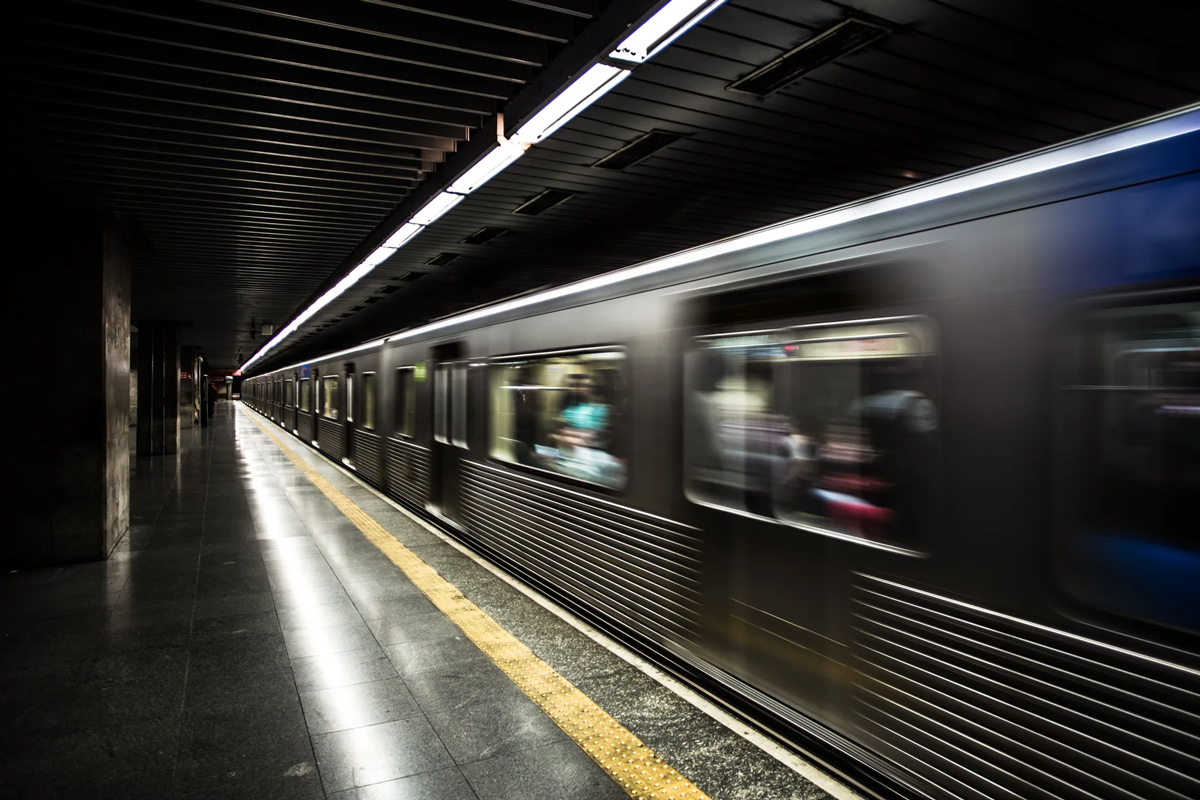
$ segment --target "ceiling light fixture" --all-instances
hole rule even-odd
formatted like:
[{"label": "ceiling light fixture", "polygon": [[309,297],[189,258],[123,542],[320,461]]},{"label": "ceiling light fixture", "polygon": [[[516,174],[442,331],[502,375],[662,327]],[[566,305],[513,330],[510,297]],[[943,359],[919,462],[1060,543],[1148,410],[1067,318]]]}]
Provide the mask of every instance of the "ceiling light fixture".
[{"label": "ceiling light fixture", "polygon": [[629,76],[630,69],[598,63],[590,67],[562,92],[519,128],[513,136],[517,140],[530,143],[537,143],[549,136]]},{"label": "ceiling light fixture", "polygon": [[384,243],[384,247],[398,248],[404,244],[422,230],[422,226],[410,222],[406,222],[397,229]]},{"label": "ceiling light fixture", "polygon": [[509,140],[490,152],[451,184],[448,188],[449,192],[465,195],[476,190],[497,174],[505,169],[524,154],[529,145]]},{"label": "ceiling light fixture", "polygon": [[431,224],[441,217],[464,199],[465,195],[444,191],[436,195],[428,202],[412,217],[411,222],[416,225],[425,226]]},{"label": "ceiling light fixture", "polygon": [[504,138],[503,115],[498,116],[497,147],[490,150],[442,191],[433,197],[368,256],[251,356],[243,366],[244,371],[259,360],[308,320],[431,224],[448,212],[468,195],[520,158],[530,146],[544,140],[625,79],[632,70],[661,51],[679,36],[722,4],[726,0],[670,0],[641,24],[607,56],[618,64],[594,63],[520,126],[511,138]]},{"label": "ceiling light fixture", "polygon": [[672,0],[648,19],[609,54],[612,59],[639,64],[643,63],[661,51],[677,38],[721,5],[725,0]]}]

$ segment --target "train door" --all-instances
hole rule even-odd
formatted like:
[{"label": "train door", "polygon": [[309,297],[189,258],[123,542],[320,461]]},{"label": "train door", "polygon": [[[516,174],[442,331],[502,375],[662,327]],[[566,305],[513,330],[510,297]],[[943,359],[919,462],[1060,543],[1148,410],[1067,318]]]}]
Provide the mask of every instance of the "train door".
[{"label": "train door", "polygon": [[289,429],[293,434],[298,435],[299,426],[301,382],[299,372],[293,372],[292,412]]},{"label": "train door", "polygon": [[314,368],[311,370],[312,412],[312,436],[311,443],[319,448],[319,438],[320,418],[323,412],[323,393],[320,370]]},{"label": "train door", "polygon": [[431,495],[431,504],[434,511],[443,517],[455,522],[459,521],[458,489],[459,485],[459,461],[466,451],[467,407],[467,384],[468,366],[465,360],[465,350],[461,342],[453,342],[433,348],[430,361],[433,373],[433,425]]},{"label": "train door", "polygon": [[837,728],[853,727],[846,699],[854,684],[851,591],[867,564],[875,574],[911,575],[921,566],[936,516],[940,393],[939,314],[923,293],[924,269],[906,261],[866,265],[854,270],[754,286],[704,300],[687,354],[687,494],[704,512],[704,529],[724,545],[728,614],[723,655],[738,674]]},{"label": "train door", "polygon": [[299,383],[296,373],[292,373],[286,382],[288,412],[287,412],[284,425],[285,429],[294,433],[298,430],[298,416],[299,398],[298,391]]},{"label": "train door", "polygon": [[351,466],[355,466],[354,453],[354,427],[357,419],[356,408],[357,397],[355,365],[351,362],[344,365],[344,384],[345,388],[342,394],[342,414],[344,429],[344,462]]}]

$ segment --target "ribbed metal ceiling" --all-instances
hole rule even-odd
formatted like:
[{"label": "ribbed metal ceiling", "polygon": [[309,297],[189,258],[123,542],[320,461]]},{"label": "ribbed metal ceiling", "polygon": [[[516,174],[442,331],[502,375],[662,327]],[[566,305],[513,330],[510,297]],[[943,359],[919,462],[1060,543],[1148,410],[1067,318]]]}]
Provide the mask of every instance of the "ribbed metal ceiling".
[{"label": "ribbed metal ceiling", "polygon": [[45,202],[133,213],[140,232],[134,275],[134,317],[188,321],[186,340],[203,347],[217,364],[231,364],[237,349],[251,353],[250,322],[282,324],[384,216],[511,97],[588,22],[601,4],[592,0],[553,0],[538,3],[407,0],[403,2],[296,2],[273,0],[222,2],[123,0],[91,2],[46,1],[5,6],[6,175],[17,190]]},{"label": "ribbed metal ceiling", "polygon": [[[1040,0],[731,0],[595,105],[438,221],[273,352],[262,366],[294,360],[505,296],[605,271],[667,252],[1085,134],[1200,100],[1200,49],[1195,48],[1196,5],[1165,0],[1128,4]],[[10,104],[10,174],[66,197],[137,213],[150,249],[138,255],[134,304],[142,315],[194,320],[194,337],[219,362],[258,346],[245,335],[250,318],[281,324],[350,264],[346,259],[387,214],[399,220],[421,203],[404,199],[420,182],[439,187],[452,163],[438,164],[469,132],[492,136],[492,117],[604,8],[577,0],[536,3],[492,2],[153,3],[32,4],[5,28]],[[726,87],[852,15],[890,28],[891,33],[762,99]],[[685,135],[622,172],[594,168],[591,164],[654,129]],[[549,188],[574,195],[536,217],[510,212]],[[479,245],[462,241],[489,225],[512,231]]]}]

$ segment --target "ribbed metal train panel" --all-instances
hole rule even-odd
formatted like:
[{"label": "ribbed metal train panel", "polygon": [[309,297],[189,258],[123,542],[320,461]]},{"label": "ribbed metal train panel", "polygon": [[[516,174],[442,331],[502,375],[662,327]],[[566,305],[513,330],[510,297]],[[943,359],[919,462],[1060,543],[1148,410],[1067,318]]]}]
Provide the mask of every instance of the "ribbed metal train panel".
[{"label": "ribbed metal train panel", "polygon": [[353,455],[358,473],[374,485],[381,485],[381,459],[380,448],[381,436],[361,429],[354,429],[353,433],[354,441]]},{"label": "ribbed metal train panel", "polygon": [[430,475],[430,455],[428,449],[408,441],[394,437],[388,437],[386,441],[386,492],[394,498],[423,509],[429,497]]},{"label": "ribbed metal train panel", "polygon": [[858,672],[854,707],[863,727],[909,767],[964,797],[1061,798],[1200,798],[1200,676],[1192,670],[1074,634],[1067,633],[880,578],[858,574],[854,587],[855,661]]},{"label": "ribbed metal train panel", "polygon": [[470,532],[485,545],[616,623],[630,627],[654,641],[691,641],[696,637],[700,608],[700,543],[692,528],[636,510],[554,487],[533,478],[472,462],[464,462],[462,476],[462,508]]},{"label": "ribbed metal train panel", "polygon": [[345,456],[344,439],[344,432],[342,423],[321,417],[318,420],[318,437],[320,449],[332,458],[340,460]]}]

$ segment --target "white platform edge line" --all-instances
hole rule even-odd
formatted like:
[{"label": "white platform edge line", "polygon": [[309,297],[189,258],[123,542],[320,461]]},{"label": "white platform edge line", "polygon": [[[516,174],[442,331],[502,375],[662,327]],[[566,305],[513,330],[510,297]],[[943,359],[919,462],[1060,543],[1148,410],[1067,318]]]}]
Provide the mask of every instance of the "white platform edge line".
[{"label": "white platform edge line", "polygon": [[681,682],[651,664],[583,621],[548,597],[493,564],[400,504],[340,464],[322,458],[322,463],[331,466],[490,572],[603,647],[771,757],[838,800],[868,800],[852,789],[821,770],[795,753],[739,720]]}]

